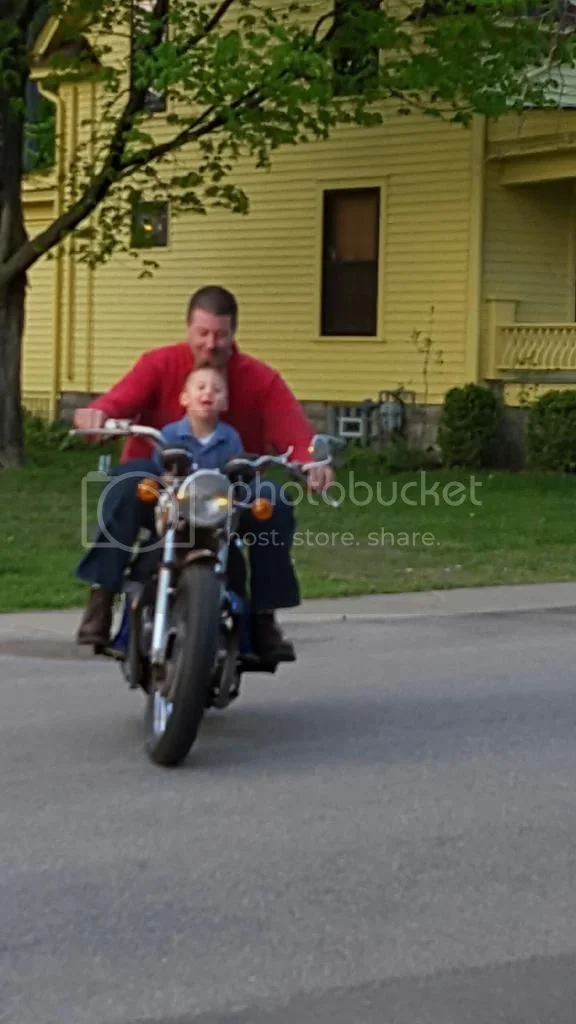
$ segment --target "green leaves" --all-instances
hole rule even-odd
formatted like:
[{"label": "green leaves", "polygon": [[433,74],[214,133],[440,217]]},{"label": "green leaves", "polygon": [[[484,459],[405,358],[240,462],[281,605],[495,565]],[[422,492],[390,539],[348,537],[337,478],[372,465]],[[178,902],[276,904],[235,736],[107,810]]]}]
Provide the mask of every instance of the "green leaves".
[{"label": "green leaves", "polygon": [[214,65],[215,69],[228,67],[235,64],[239,60],[241,53],[241,38],[238,31],[230,31],[217,40],[214,51]]},{"label": "green leaves", "polygon": [[529,467],[549,471],[572,472],[576,471],[576,393],[572,391],[563,391],[552,390],[543,395],[533,403],[529,411],[527,427],[527,450]]},{"label": "green leaves", "polygon": [[474,469],[483,467],[489,460],[493,452],[497,437],[501,413],[501,405],[494,393],[478,384],[471,383],[461,387],[455,387],[449,390],[445,398],[440,419],[438,440],[446,466]]},{"label": "green leaves", "polygon": [[[203,214],[215,206],[246,214],[249,199],[233,182],[234,170],[241,159],[267,169],[278,148],[328,138],[339,124],[378,125],[391,101],[403,115],[415,110],[466,125],[474,113],[497,116],[509,109],[550,103],[550,88],[559,64],[574,64],[573,36],[558,23],[554,4],[530,5],[527,0],[426,1],[408,17],[409,9],[363,0],[329,0],[322,6],[275,0],[267,6],[255,0],[89,0],[49,0],[61,22],[45,64],[54,82],[90,82],[96,93],[95,117],[86,125],[85,91],[76,150],[67,154],[69,179],[66,193],[74,213],[65,212],[66,232],[80,227],[89,216],[90,228],[78,237],[80,259],[104,260],[126,245],[126,227],[133,191],[153,200],[170,200],[172,216],[187,210]],[[22,42],[14,19],[0,18],[0,87],[11,93],[11,62],[2,56]],[[46,0],[37,0],[37,14]]]}]

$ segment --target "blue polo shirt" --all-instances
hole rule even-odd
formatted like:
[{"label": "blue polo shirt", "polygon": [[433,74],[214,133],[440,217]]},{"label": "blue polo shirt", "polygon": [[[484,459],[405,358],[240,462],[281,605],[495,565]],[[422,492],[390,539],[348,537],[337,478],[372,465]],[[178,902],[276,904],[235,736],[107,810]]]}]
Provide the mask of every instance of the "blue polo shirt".
[{"label": "blue polo shirt", "polygon": [[[240,436],[234,428],[223,422],[218,422],[212,435],[207,439],[199,440],[193,433],[187,416],[179,420],[166,425],[161,432],[165,442],[174,447],[186,450],[197,464],[199,468],[208,469],[220,469],[227,460],[244,451]],[[160,453],[155,450],[153,459],[160,471],[162,466]]]}]

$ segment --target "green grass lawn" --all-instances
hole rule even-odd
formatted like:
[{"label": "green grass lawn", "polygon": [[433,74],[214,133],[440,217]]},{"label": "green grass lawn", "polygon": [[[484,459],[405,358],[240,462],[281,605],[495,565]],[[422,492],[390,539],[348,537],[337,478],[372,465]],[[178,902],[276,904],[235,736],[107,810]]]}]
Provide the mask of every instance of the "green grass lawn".
[{"label": "green grass lawn", "polygon": [[[316,597],[539,581],[564,581],[576,578],[576,476],[495,473],[475,474],[476,488],[471,492],[470,475],[436,472],[378,475],[374,469],[354,469],[354,480],[364,480],[372,490],[372,497],[365,487],[358,492],[359,505],[348,496],[342,507],[334,509],[321,502],[315,506],[305,501],[299,508],[294,554],[305,597]],[[82,480],[86,472],[96,469],[98,452],[92,451],[32,452],[27,467],[0,473],[2,539],[0,543],[0,612],[29,609],[73,607],[84,603],[86,589],[74,579],[73,569],[82,551]],[[349,490],[349,468],[338,474],[343,487]],[[452,503],[444,501],[442,488],[452,485],[447,494]],[[435,485],[439,504],[430,489]]]}]

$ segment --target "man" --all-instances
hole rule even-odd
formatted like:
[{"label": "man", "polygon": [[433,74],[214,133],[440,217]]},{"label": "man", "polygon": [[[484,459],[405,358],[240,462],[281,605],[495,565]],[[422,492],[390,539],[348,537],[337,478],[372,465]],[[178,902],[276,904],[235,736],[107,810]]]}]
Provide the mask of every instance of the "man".
[{"label": "man", "polygon": [[[75,427],[85,430],[101,426],[107,418],[131,419],[159,429],[183,416],[180,398],[184,382],[194,367],[211,366],[223,371],[228,385],[228,410],[222,418],[239,432],[245,451],[263,454],[271,449],[280,454],[292,446],[294,460],[310,461],[309,446],[314,431],[292,392],[280,375],[265,363],[239,351],[235,338],[239,311],[235,297],[221,286],[207,286],[194,293],[187,307],[187,340],[145,352],[131,369],[110,391],[73,415]],[[130,550],[142,525],[149,526],[150,508],[143,508],[135,493],[138,479],[155,471],[150,444],[143,438],[129,438],[124,446],[120,466],[113,471],[114,485],[108,489],[102,512],[103,522],[95,543],[79,564],[75,575],[93,586],[77,637],[79,644],[106,646],[109,642],[114,600],[130,558]],[[275,618],[275,609],[297,606],[300,602],[299,587],[290,556],[295,522],[290,504],[276,500],[272,518],[265,523],[252,523],[250,529],[257,541],[249,546],[254,643],[261,656],[288,659],[294,656],[292,645],[285,640]],[[308,486],[315,491],[323,491],[333,479],[332,471],[322,468],[309,471]],[[104,543],[111,535],[118,546]]]}]

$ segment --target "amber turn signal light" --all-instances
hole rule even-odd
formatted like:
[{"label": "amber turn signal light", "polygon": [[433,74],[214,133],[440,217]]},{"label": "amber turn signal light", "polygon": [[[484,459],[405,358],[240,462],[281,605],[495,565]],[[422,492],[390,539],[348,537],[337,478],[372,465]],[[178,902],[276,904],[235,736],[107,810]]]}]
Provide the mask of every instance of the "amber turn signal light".
[{"label": "amber turn signal light", "polygon": [[144,502],[153,502],[157,500],[160,492],[159,482],[153,479],[145,478],[138,483],[137,490],[137,494],[139,499]]},{"label": "amber turn signal light", "polygon": [[273,514],[273,505],[268,499],[262,498],[258,498],[252,503],[251,508],[252,513],[255,518],[260,521],[265,521],[271,518]]}]

